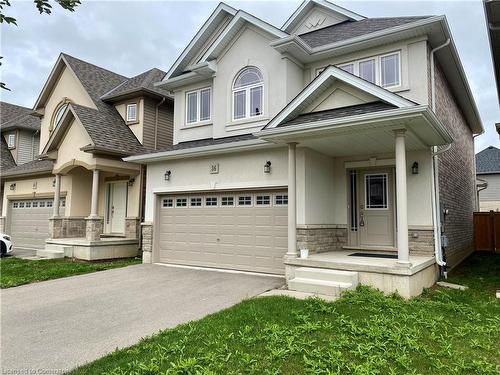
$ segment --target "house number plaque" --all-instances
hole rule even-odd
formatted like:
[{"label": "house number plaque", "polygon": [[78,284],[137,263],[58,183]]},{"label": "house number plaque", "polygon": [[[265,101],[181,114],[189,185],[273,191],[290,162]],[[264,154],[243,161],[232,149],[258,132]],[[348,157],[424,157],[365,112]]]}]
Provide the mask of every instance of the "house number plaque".
[{"label": "house number plaque", "polygon": [[210,165],[210,174],[218,174],[219,172],[219,165],[218,163],[214,163]]}]

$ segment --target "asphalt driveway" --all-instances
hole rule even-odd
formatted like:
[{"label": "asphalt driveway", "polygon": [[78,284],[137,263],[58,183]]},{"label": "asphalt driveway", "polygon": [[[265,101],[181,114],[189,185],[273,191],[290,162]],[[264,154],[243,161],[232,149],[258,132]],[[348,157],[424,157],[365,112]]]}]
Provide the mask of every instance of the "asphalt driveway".
[{"label": "asphalt driveway", "polygon": [[202,317],[233,305],[244,299],[283,285],[285,279],[270,277],[168,267],[157,265],[138,265],[1,290],[1,373],[60,373],[98,358],[118,347],[125,347],[134,344],[142,337],[153,334],[159,330]]}]

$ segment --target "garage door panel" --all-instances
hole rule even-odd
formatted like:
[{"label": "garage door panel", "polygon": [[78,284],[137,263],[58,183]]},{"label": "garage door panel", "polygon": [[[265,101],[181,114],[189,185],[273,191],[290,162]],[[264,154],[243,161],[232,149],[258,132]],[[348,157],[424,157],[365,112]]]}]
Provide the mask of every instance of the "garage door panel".
[{"label": "garage door panel", "polygon": [[[287,250],[287,209],[286,205],[277,206],[272,204],[268,206],[205,206],[205,197],[218,197],[217,202],[221,204],[221,196],[233,196],[236,205],[238,193],[228,193],[195,195],[202,198],[203,206],[199,207],[161,207],[159,225],[159,258],[160,262],[235,269],[251,271],[284,274],[284,267],[282,259]],[[253,201],[255,205],[255,193],[245,191],[245,195],[254,195]],[[190,202],[190,194],[182,195]],[[168,196],[173,199],[174,205],[177,197]]]}]

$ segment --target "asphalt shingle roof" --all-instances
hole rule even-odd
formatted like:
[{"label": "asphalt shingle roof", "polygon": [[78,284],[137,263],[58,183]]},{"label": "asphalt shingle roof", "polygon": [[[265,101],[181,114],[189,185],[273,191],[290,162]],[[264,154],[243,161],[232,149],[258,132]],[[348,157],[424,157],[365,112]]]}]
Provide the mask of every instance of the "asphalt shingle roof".
[{"label": "asphalt shingle roof", "polygon": [[53,166],[53,161],[46,159],[44,160],[38,159],[19,165],[2,172],[2,177],[12,176],[31,173],[42,172],[46,171],[51,173]]},{"label": "asphalt shingle roof", "polygon": [[32,115],[33,111],[32,109],[12,104],[5,102],[0,102],[0,120],[1,130],[4,131],[5,130],[18,128],[31,130],[35,131],[40,129],[40,118]]},{"label": "asphalt shingle roof", "polygon": [[278,125],[278,127],[283,127],[309,123],[326,120],[330,120],[369,113],[370,113],[388,110],[397,108],[396,106],[379,101],[376,102],[368,103],[346,107],[332,109],[302,114],[287,122]]},{"label": "asphalt shingle roof", "polygon": [[91,138],[93,143],[98,147],[114,150],[124,154],[131,155],[145,150],[133,133],[113,106],[101,100],[102,96],[121,84],[125,83],[129,80],[128,78],[65,54],[63,56],[77,76],[93,101],[98,110],[74,104],[71,104],[80,120]]},{"label": "asphalt shingle roof", "polygon": [[493,146],[488,147],[477,154],[476,155],[476,174],[483,174],[500,173],[500,149]]},{"label": "asphalt shingle roof", "polygon": [[0,136],[0,175],[4,173],[7,169],[12,168],[16,166],[16,164],[12,155],[8,148],[8,146],[3,136]]},{"label": "asphalt shingle roof", "polygon": [[169,96],[168,92],[164,90],[154,86],[154,83],[158,82],[162,80],[167,73],[157,68],[153,68],[143,73],[129,79],[107,93],[102,96],[103,101],[104,100],[128,94],[136,91],[145,90],[155,93],[162,96]]},{"label": "asphalt shingle roof", "polygon": [[298,36],[308,45],[313,48],[345,40],[398,26],[410,23],[430,17],[431,16],[422,16],[418,17],[401,17],[379,18],[368,18],[358,21],[347,21],[317,30],[306,33]]}]

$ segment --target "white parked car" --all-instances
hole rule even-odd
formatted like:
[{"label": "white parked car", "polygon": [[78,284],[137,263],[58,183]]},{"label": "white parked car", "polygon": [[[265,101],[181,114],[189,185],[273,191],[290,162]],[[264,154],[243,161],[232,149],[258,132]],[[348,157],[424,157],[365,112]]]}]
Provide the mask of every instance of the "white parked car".
[{"label": "white parked car", "polygon": [[11,237],[3,233],[0,233],[0,248],[1,246],[0,252],[0,256],[3,257],[7,254],[11,252],[12,252],[12,246]]}]

